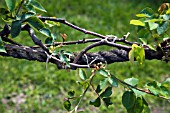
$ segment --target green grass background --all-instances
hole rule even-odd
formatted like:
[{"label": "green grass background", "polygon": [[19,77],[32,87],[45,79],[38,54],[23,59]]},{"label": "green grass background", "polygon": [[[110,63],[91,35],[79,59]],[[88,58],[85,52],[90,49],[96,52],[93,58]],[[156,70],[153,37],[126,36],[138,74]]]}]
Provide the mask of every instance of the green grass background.
[{"label": "green grass background", "polygon": [[[34,61],[20,60],[12,58],[5,58],[0,56],[0,113],[65,113],[66,111],[63,106],[63,100],[67,96],[67,92],[71,89],[76,90],[76,95],[79,95],[83,92],[79,85],[75,82],[80,79],[76,71],[58,70],[56,66],[52,64],[48,64],[48,69],[45,69],[45,63],[41,63]],[[146,7],[150,7],[156,11],[159,5],[164,2],[168,2],[168,0],[98,0],[39,0],[48,12],[41,15],[46,16],[53,16],[61,18],[64,18],[68,21],[83,28],[94,31],[100,33],[104,35],[115,35],[121,37],[128,32],[132,33],[131,34],[129,40],[137,41],[136,34],[136,28],[128,23],[130,20],[135,18],[135,14],[139,12]],[[164,80],[170,76],[170,63],[166,63],[162,61],[153,60],[151,61],[147,61],[142,65],[137,64],[132,65],[128,62],[120,63],[115,63],[107,67],[109,68],[114,75],[122,79],[133,77],[139,78],[139,86],[141,87],[148,82],[155,80],[160,82]],[[119,87],[113,89],[112,100],[114,104],[108,108],[104,107],[104,105],[98,108],[93,107],[88,104],[90,99],[95,99],[96,94],[89,90],[79,108],[85,112],[102,113],[106,112],[109,113],[125,113],[126,111],[121,102],[121,97],[124,89],[119,84]],[[148,95],[145,97],[148,102],[150,106],[152,113],[168,113],[170,110],[170,104],[165,100],[161,99]],[[92,38],[93,36],[83,34],[64,25],[53,29],[52,31],[58,34],[57,40],[60,41],[59,33],[66,33],[68,36],[67,40],[74,40],[86,38]],[[26,32],[22,32],[15,40],[23,44],[28,45],[33,45],[32,41]],[[72,52],[79,51],[85,47],[85,45],[80,45],[78,46],[64,47],[65,50],[74,51]],[[18,104],[12,101],[14,99],[21,94],[26,95],[24,103]],[[114,49],[106,46],[102,46],[91,50],[92,51],[107,50]],[[0,7],[6,7],[4,1],[5,0],[1,0]],[[100,76],[96,77],[94,82],[98,82],[101,78]],[[46,40],[43,36],[38,34],[41,40]],[[0,20],[0,25],[3,26],[3,22]],[[86,72],[90,73],[89,68]],[[22,99],[21,95],[19,100],[23,100]],[[74,101],[73,106],[75,105],[76,101]]]}]

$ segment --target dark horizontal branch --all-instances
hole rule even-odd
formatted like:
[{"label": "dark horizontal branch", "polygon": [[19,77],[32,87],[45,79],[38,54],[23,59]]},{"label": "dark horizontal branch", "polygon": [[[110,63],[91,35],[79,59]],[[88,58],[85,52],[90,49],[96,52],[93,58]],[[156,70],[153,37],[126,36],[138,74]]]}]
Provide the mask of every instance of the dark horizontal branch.
[{"label": "dark horizontal branch", "polygon": [[[80,65],[82,65],[82,68],[87,68],[89,67],[84,65],[87,65],[87,59],[89,63],[90,62],[94,61],[93,62],[91,65],[102,62],[104,63],[106,62],[109,64],[116,62],[122,62],[129,61],[128,56],[128,52],[130,51],[124,50],[113,50],[109,51],[101,51],[93,53],[86,53],[86,57],[84,56],[83,56],[79,59],[77,63]],[[7,56],[16,58],[21,59],[31,60],[36,61],[34,60],[41,62],[46,62],[47,58],[47,56],[44,50],[39,49],[35,49],[27,46],[21,46],[10,44],[5,44],[4,46],[7,52],[8,53],[0,53],[1,56]],[[146,55],[146,59],[150,60],[154,59],[161,60],[163,56],[162,52],[160,52],[149,50],[147,50],[145,51]],[[60,68],[63,68],[62,64],[57,61],[53,58],[48,61],[50,62],[57,65],[59,69]],[[76,66],[73,62],[75,58],[79,53],[74,53],[75,56],[73,57],[71,57],[71,63]],[[58,58],[58,56],[55,56],[55,58]]]}]

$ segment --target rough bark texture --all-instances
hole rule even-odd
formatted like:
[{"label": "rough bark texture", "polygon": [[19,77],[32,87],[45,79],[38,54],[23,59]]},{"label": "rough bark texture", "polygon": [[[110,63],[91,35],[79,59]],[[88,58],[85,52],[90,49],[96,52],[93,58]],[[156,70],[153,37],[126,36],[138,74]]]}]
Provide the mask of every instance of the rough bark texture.
[{"label": "rough bark texture", "polygon": [[[87,64],[87,60],[88,58],[88,63],[92,62],[94,60],[93,64],[96,63],[103,62],[107,62],[109,64],[116,62],[124,62],[129,60],[128,57],[128,51],[122,50],[116,49],[118,50],[105,51],[101,51],[93,53],[86,53],[86,56],[84,55],[79,59],[78,64],[86,65]],[[46,62],[47,58],[47,57],[44,51],[40,49],[37,49],[26,46],[21,46],[10,44],[5,44],[5,46],[4,46],[7,52],[8,53],[0,53],[1,56],[7,56],[16,58],[20,59],[35,60],[41,62]],[[163,56],[162,52],[155,51],[149,50],[145,50],[145,58],[149,60],[155,59],[160,60],[161,60]],[[61,64],[60,64],[56,61],[52,59],[50,59],[49,62],[50,62],[57,65],[59,69],[60,67],[61,69]],[[71,61],[72,63],[75,57],[78,53],[74,53],[75,56],[71,58]],[[57,55],[56,57],[58,57]]]}]

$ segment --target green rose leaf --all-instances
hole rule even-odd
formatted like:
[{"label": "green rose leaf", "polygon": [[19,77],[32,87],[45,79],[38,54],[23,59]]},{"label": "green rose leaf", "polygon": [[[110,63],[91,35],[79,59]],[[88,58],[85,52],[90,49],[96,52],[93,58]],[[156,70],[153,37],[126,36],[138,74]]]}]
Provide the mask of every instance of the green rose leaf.
[{"label": "green rose leaf", "polygon": [[49,27],[58,26],[59,26],[60,23],[52,21],[46,20],[45,22]]},{"label": "green rose leaf", "polygon": [[0,8],[0,17],[1,15],[5,15],[9,14],[9,11],[8,10],[4,8]]},{"label": "green rose leaf", "polygon": [[143,109],[144,109],[144,105],[143,100],[141,97],[137,97],[135,104],[134,111],[136,111],[136,113],[142,113]]},{"label": "green rose leaf", "polygon": [[129,58],[132,63],[133,63],[134,59],[133,58],[135,57],[137,61],[141,64],[144,62],[145,58],[145,53],[144,48],[135,44],[133,44],[132,47],[131,51],[129,53]]},{"label": "green rose leaf", "polygon": [[83,69],[79,69],[79,75],[82,80],[86,80],[87,76],[86,78],[86,74],[84,70]]},{"label": "green rose leaf", "polygon": [[29,18],[25,21],[27,22],[32,26],[38,30],[38,31],[43,28],[45,28],[45,26],[43,22],[38,18],[35,16],[33,16]]},{"label": "green rose leaf", "polygon": [[40,33],[48,37],[51,37],[51,31],[50,30],[46,28],[43,28],[39,30]]},{"label": "green rose leaf", "polygon": [[151,17],[145,14],[136,14],[137,18],[138,17],[142,18]]},{"label": "green rose leaf", "polygon": [[105,77],[107,77],[111,74],[109,72],[103,69],[99,69],[98,72]]},{"label": "green rose leaf", "polygon": [[6,4],[8,8],[11,12],[14,11],[16,3],[16,0],[5,0]]},{"label": "green rose leaf", "polygon": [[0,52],[7,53],[4,47],[5,46],[0,46]]},{"label": "green rose leaf", "polygon": [[137,97],[138,96],[143,96],[147,94],[144,92],[142,92],[133,88],[131,88]]},{"label": "green rose leaf", "polygon": [[106,98],[101,99],[104,101],[104,102],[107,108],[108,106],[113,104],[110,97]]},{"label": "green rose leaf", "polygon": [[33,6],[31,5],[25,5],[25,7],[28,11],[28,12],[36,14],[36,12]]},{"label": "green rose leaf", "polygon": [[145,58],[145,51],[143,47],[137,46],[139,47],[135,48],[135,52],[134,55],[137,61],[141,64],[144,62]]},{"label": "green rose leaf", "polygon": [[144,28],[142,30],[141,28],[138,32],[138,38],[146,38],[144,39],[148,38],[149,34],[150,34],[149,30],[148,30]]},{"label": "green rose leaf", "polygon": [[149,17],[151,17],[154,13],[154,12],[151,8],[147,7],[143,9],[140,13],[140,14],[144,14]]},{"label": "green rose leaf", "polygon": [[134,49],[131,49],[129,52],[128,56],[131,63],[133,64],[134,62]]},{"label": "green rose leaf", "polygon": [[160,27],[157,27],[157,31],[159,35],[160,35],[167,31],[167,30],[169,26],[169,22],[165,22],[162,24],[158,26]]},{"label": "green rose leaf", "polygon": [[29,12],[27,13],[23,13],[25,14],[21,15],[21,20],[24,21],[29,18],[35,15],[34,13]]},{"label": "green rose leaf", "polygon": [[0,52],[7,53],[4,47],[1,37],[0,38]]},{"label": "green rose leaf", "polygon": [[101,105],[101,101],[99,97],[97,99],[93,100],[90,101],[90,105],[94,105],[95,107],[99,107]]},{"label": "green rose leaf", "polygon": [[70,90],[68,93],[69,96],[72,97],[74,96],[75,92],[74,90]]},{"label": "green rose leaf", "polygon": [[163,17],[164,20],[169,20],[170,19],[170,15],[164,14]]},{"label": "green rose leaf", "polygon": [[159,84],[155,81],[148,83],[146,86],[149,90],[151,92],[156,96],[158,96],[160,94],[161,90]]},{"label": "green rose leaf", "polygon": [[80,85],[85,89],[88,87],[89,87],[89,83],[86,81],[78,81],[76,82]]},{"label": "green rose leaf", "polygon": [[127,112],[130,113],[142,113],[143,109],[144,109],[144,105],[143,100],[141,97],[137,97],[137,98],[133,107],[129,109],[127,109]]},{"label": "green rose leaf", "polygon": [[128,91],[124,92],[124,93],[122,97],[122,103],[123,105],[127,110],[133,107],[135,103],[136,99],[136,97],[132,91]]},{"label": "green rose leaf", "polygon": [[46,11],[40,3],[35,0],[31,0],[30,4],[37,9],[41,11],[46,12]]},{"label": "green rose leaf", "polygon": [[101,80],[99,84],[100,84],[100,88],[102,89],[105,88],[108,82],[108,78],[103,78],[105,79]]},{"label": "green rose leaf", "polygon": [[46,37],[45,44],[52,44],[53,43],[53,39],[51,37],[48,37],[47,39]]},{"label": "green rose leaf", "polygon": [[151,30],[158,29],[156,28],[160,25],[159,24],[152,22],[148,22],[150,30]]},{"label": "green rose leaf", "polygon": [[69,111],[70,111],[71,107],[71,104],[69,100],[66,100],[64,103],[64,108]]},{"label": "green rose leaf", "polygon": [[162,81],[162,86],[169,87],[170,87],[170,78],[167,78],[163,83]]},{"label": "green rose leaf", "polygon": [[169,89],[164,86],[160,86],[161,90],[161,92],[160,92],[162,96],[167,97],[165,98],[170,98],[170,90],[167,90]]},{"label": "green rose leaf", "polygon": [[110,84],[114,87],[118,87],[118,83],[117,79],[113,76],[109,76],[111,77],[108,77],[108,80]]},{"label": "green rose leaf", "polygon": [[95,93],[100,93],[102,90],[100,86],[101,85],[98,85],[95,91],[97,92]]},{"label": "green rose leaf", "polygon": [[64,53],[62,49],[60,52],[60,59],[64,64],[65,62],[67,66],[70,67],[69,60]]},{"label": "green rose leaf", "polygon": [[21,30],[21,21],[19,20],[15,20],[17,21],[13,21],[11,27],[11,37],[14,38],[18,36]]},{"label": "green rose leaf", "polygon": [[135,78],[131,77],[133,78],[124,79],[126,80],[123,81],[133,86],[137,86],[139,80]]},{"label": "green rose leaf", "polygon": [[108,87],[104,90],[106,91],[102,91],[104,92],[99,96],[103,97],[107,97],[106,98],[111,96],[112,94],[112,87]]},{"label": "green rose leaf", "polygon": [[139,26],[145,26],[145,23],[141,22],[143,21],[137,20],[131,20],[130,23],[131,24]]},{"label": "green rose leaf", "polygon": [[70,56],[74,56],[72,52],[68,51],[64,51],[64,54]]}]

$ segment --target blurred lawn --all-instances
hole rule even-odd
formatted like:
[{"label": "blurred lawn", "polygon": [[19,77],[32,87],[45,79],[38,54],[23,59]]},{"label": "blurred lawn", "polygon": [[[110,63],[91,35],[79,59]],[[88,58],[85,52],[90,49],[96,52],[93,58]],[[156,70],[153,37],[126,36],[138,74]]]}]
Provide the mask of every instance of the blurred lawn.
[{"label": "blurred lawn", "polygon": [[[0,113],[53,113],[55,112],[60,113],[64,113],[65,110],[62,104],[64,99],[67,95],[67,91],[71,89],[77,90],[76,94],[78,95],[82,93],[82,92],[76,82],[79,78],[76,71],[58,70],[55,65],[49,64],[47,71],[45,68],[45,63],[41,63],[34,61],[20,60],[12,58],[6,58],[0,57],[1,66],[0,67],[0,109]],[[130,40],[137,40],[135,32],[136,28],[128,23],[130,20],[135,18],[135,14],[141,10],[146,7],[151,7],[156,11],[158,7],[163,1],[153,0],[98,0],[94,1],[90,0],[38,0],[41,2],[48,12],[41,15],[54,16],[64,18],[70,22],[75,24],[86,29],[94,31],[100,33],[104,35],[108,35],[112,34],[121,37],[128,32],[132,33],[130,34]],[[145,64],[141,65],[136,64],[132,65],[128,62],[120,63],[114,63],[108,67],[112,72],[116,76],[122,79],[130,77],[135,77],[139,78],[140,82],[140,86],[148,82],[153,80],[162,81],[170,76],[170,63],[166,63],[161,61],[153,60],[151,61],[146,61]],[[123,87],[119,86],[119,88],[114,88],[114,92],[112,100],[114,104],[107,109],[103,106],[96,108],[88,104],[90,98],[94,100],[95,94],[89,91],[85,97],[83,102],[80,107],[85,112],[101,113],[105,112],[112,113],[114,112],[119,113],[125,113],[125,109],[122,105],[120,99],[123,91]],[[151,108],[153,112],[157,111],[157,113],[168,113],[170,110],[170,105],[167,101],[148,95],[146,98],[149,103]],[[64,25],[61,25],[61,27],[53,29],[53,32],[58,33],[66,33],[68,36],[68,40],[75,40],[85,38],[90,38],[93,36],[85,35]],[[31,39],[28,37],[26,32],[23,32],[16,40],[23,44],[32,45]],[[75,47],[74,46],[68,47],[63,48],[69,50],[78,51],[85,47],[85,45],[80,45]],[[92,50],[92,51],[103,50],[108,50],[112,48],[106,46],[102,46]],[[0,7],[5,7],[4,1],[1,0]],[[43,41],[44,39],[42,35],[38,35]],[[97,77],[95,83],[101,78]],[[15,100],[26,101],[23,103]]]}]

